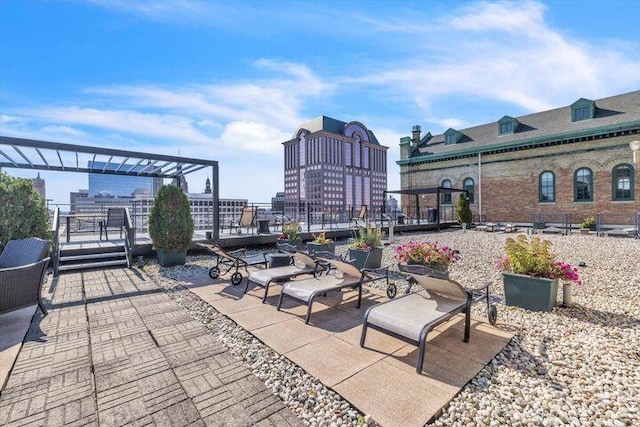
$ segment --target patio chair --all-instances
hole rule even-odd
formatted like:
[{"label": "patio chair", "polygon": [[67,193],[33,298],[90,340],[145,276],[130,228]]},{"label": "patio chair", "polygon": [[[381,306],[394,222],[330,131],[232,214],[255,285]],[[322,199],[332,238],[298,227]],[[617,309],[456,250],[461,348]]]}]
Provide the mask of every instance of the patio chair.
[{"label": "patio chair", "polygon": [[[374,273],[381,269],[363,269],[361,270],[350,262],[342,259],[328,252],[317,252],[318,259],[323,261],[329,264],[331,268],[335,270],[334,274],[318,275],[312,278],[290,281],[284,284],[277,305],[277,309],[279,312],[284,296],[299,301],[307,305],[307,313],[305,319],[305,324],[309,323],[313,303],[316,297],[332,291],[340,291],[346,288],[358,289],[358,299],[356,308],[360,308],[362,296],[362,284],[372,280],[377,280],[384,277]],[[388,267],[384,267],[382,270],[386,269],[388,278]]]},{"label": "patio chair", "polygon": [[100,240],[102,240],[103,230],[105,236],[105,240],[109,240],[108,235],[108,228],[115,228],[119,229],[120,234],[120,238],[122,238],[122,232],[126,225],[126,208],[118,207],[108,208],[107,213],[107,218],[99,221],[100,233]]},{"label": "patio chair", "polygon": [[286,266],[276,267],[253,271],[248,277],[245,286],[244,293],[248,292],[249,282],[253,283],[264,288],[264,294],[261,302],[265,303],[267,297],[270,284],[288,280],[300,275],[311,274],[315,277],[323,269],[320,261],[311,257],[310,255],[297,251],[291,246],[292,250],[288,251],[291,255],[294,263]]},{"label": "patio chair", "polygon": [[[497,316],[495,305],[489,306],[489,283],[478,289],[472,291],[465,288],[457,282],[449,279],[447,273],[438,273],[424,266],[400,265],[400,269],[409,275],[408,279],[410,285],[406,295],[390,301],[378,304],[369,308],[365,314],[363,323],[360,346],[364,348],[367,331],[369,327],[402,339],[418,346],[419,352],[416,370],[419,375],[422,371],[427,335],[432,329],[448,320],[459,313],[465,313],[465,323],[464,342],[468,342],[470,333],[470,312],[472,303],[486,298],[490,324],[495,324]],[[423,289],[417,292],[410,293],[412,284],[419,284]]]},{"label": "patio chair", "polygon": [[232,220],[229,225],[230,232],[235,228],[237,229],[237,233],[241,235],[241,229],[245,228],[248,233],[250,228],[255,227],[257,216],[258,208],[254,206],[243,208],[242,213],[237,223]]},{"label": "patio chair", "polygon": [[[253,266],[260,266],[267,267],[269,259],[266,253],[262,253],[254,255],[246,255],[246,249],[242,248],[234,251],[225,251],[217,245],[212,245],[201,243],[197,245],[206,249],[215,257],[215,265],[209,269],[209,275],[212,279],[216,279],[221,275],[227,274],[233,269],[235,269],[231,276],[231,283],[235,286],[239,285],[242,281],[243,277],[239,270],[240,268],[244,268],[248,275],[249,273],[248,267]],[[226,266],[226,271],[222,271]]]},{"label": "patio chair", "polygon": [[22,266],[40,261],[46,256],[50,246],[50,241],[34,237],[32,238],[16,239],[8,241],[0,256],[0,269]]},{"label": "patio chair", "polygon": [[44,315],[48,313],[42,301],[41,294],[42,284],[44,280],[50,258],[47,258],[30,264],[0,269],[0,313],[16,310],[34,304],[38,304]]},{"label": "patio chair", "polygon": [[[362,205],[358,214],[356,217],[350,219],[350,223],[354,223],[354,227],[358,228],[362,226],[365,226],[368,218],[368,210],[366,205]],[[360,224],[360,221],[362,221],[363,225]]]}]

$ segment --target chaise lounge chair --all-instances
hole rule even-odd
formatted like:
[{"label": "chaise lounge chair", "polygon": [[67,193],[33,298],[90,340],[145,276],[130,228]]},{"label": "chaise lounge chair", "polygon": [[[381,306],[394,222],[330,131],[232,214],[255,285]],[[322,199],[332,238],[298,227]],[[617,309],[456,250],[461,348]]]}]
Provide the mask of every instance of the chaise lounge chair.
[{"label": "chaise lounge chair", "polygon": [[316,252],[318,259],[329,264],[331,268],[336,270],[335,274],[330,273],[321,276],[317,275],[312,278],[286,282],[283,286],[277,305],[277,309],[279,312],[284,296],[302,302],[308,306],[305,321],[308,325],[310,317],[313,303],[316,297],[332,291],[340,291],[346,288],[358,289],[358,299],[356,308],[360,308],[362,296],[362,285],[367,282],[381,279],[386,277],[388,285],[388,266],[378,269],[363,269],[361,270],[350,262],[342,259],[328,252]]},{"label": "chaise lounge chair", "polygon": [[[476,290],[468,290],[458,283],[448,278],[446,274],[435,272],[427,267],[408,265],[400,265],[401,271],[407,272],[410,285],[406,295],[390,301],[378,304],[368,309],[364,317],[360,346],[364,348],[367,330],[370,327],[407,341],[418,346],[419,352],[416,370],[419,375],[422,371],[427,335],[432,329],[448,320],[459,313],[465,313],[465,325],[464,342],[468,342],[470,333],[470,311],[472,303],[486,298],[490,324],[495,324],[497,316],[496,305],[489,306],[489,283]],[[419,284],[424,289],[410,294],[411,284]]]},{"label": "chaise lounge chair", "polygon": [[271,283],[278,282],[291,279],[297,276],[305,274],[311,274],[315,277],[322,268],[319,261],[304,253],[296,251],[291,251],[290,253],[294,260],[294,264],[284,266],[265,269],[254,271],[249,275],[245,286],[244,293],[248,292],[249,282],[253,283],[265,288],[262,302],[265,303],[268,295],[269,287]]},{"label": "chaise lounge chair", "polygon": [[[266,253],[262,253],[254,255],[246,255],[246,249],[241,249],[227,252],[218,246],[201,243],[197,244],[212,253],[215,258],[215,265],[209,269],[209,275],[212,279],[216,279],[221,275],[227,274],[233,269],[235,269],[231,276],[231,283],[235,286],[239,285],[242,281],[243,276],[238,270],[243,267],[249,275],[248,266],[262,266],[266,268],[269,260]],[[222,272],[223,267],[226,267],[226,271]]]}]

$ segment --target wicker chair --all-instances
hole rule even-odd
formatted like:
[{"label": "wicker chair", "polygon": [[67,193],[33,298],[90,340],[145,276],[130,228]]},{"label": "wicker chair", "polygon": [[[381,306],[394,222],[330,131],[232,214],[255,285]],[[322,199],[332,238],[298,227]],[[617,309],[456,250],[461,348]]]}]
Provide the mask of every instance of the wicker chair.
[{"label": "wicker chair", "polygon": [[13,240],[9,241],[0,256],[0,313],[17,309],[33,304],[38,303],[45,316],[47,312],[41,300],[41,288],[50,258],[43,259],[51,245],[49,241],[36,238],[26,238],[28,239]]}]

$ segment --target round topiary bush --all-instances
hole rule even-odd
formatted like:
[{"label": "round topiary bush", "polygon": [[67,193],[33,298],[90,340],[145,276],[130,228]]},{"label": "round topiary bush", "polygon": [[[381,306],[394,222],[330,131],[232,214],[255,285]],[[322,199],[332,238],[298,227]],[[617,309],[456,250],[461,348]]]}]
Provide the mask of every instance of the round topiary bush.
[{"label": "round topiary bush", "polygon": [[189,202],[187,197],[179,187],[172,185],[163,185],[159,191],[151,208],[149,218],[149,233],[155,248],[159,248],[167,252],[178,252],[185,251],[191,243],[194,230],[194,223],[191,215]]},{"label": "round topiary bush", "polygon": [[49,218],[44,199],[34,190],[31,180],[12,177],[0,172],[0,251],[10,239],[19,239],[31,237],[38,237],[44,239],[51,239],[49,228]]}]

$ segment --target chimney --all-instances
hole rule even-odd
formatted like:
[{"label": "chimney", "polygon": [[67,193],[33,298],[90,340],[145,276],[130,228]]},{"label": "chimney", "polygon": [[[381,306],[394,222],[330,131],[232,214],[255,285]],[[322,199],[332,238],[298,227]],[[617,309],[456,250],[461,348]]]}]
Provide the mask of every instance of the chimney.
[{"label": "chimney", "polygon": [[420,125],[414,125],[412,129],[412,145],[414,146],[418,146],[420,142],[421,136],[421,129]]}]

